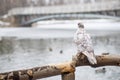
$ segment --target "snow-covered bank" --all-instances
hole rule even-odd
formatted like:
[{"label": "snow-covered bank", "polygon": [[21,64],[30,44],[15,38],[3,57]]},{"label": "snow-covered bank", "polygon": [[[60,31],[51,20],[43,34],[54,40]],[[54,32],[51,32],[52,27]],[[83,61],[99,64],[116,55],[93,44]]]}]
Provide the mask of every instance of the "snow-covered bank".
[{"label": "snow-covered bank", "polygon": [[10,25],[10,23],[6,22],[0,21],[0,27],[6,27]]},{"label": "snow-covered bank", "polygon": [[78,22],[82,22],[85,26],[86,29],[89,30],[120,30],[120,22],[117,22],[113,20],[101,19],[95,19],[93,20],[72,20],[58,21],[52,20],[54,21],[41,21],[34,24],[33,27],[41,28],[48,29],[76,29],[77,28],[77,24]]},{"label": "snow-covered bank", "polygon": [[93,35],[103,35],[108,34],[106,35],[114,34],[118,33],[120,30],[120,22],[116,22],[112,20],[109,20],[101,19],[99,20],[79,20],[63,21],[43,21],[36,23],[37,25],[31,28],[22,28],[24,27],[16,28],[0,28],[0,34],[1,38],[3,36],[13,37],[22,38],[58,38],[63,37],[61,38],[73,37],[74,34],[77,28],[77,23],[81,21],[85,26],[86,30]]}]

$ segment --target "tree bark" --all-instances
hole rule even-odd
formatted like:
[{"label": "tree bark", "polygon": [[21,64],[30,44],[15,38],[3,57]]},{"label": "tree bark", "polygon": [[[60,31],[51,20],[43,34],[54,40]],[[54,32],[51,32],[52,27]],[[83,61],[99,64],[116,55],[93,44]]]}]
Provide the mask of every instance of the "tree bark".
[{"label": "tree bark", "polygon": [[63,73],[62,76],[62,80],[75,80],[75,73],[73,72],[69,73]]},{"label": "tree bark", "polygon": [[79,54],[77,54],[76,57],[77,57],[76,60],[76,66],[90,66],[94,67],[107,66],[120,66],[120,55],[115,55],[117,54],[111,55],[106,54],[104,55],[98,55],[96,56],[97,62],[97,64],[93,65],[90,64],[86,58],[83,58],[85,59],[81,61],[80,57],[79,59]]},{"label": "tree bark", "polygon": [[[81,55],[77,54],[74,58],[73,56],[73,60],[69,62],[66,62],[58,64],[53,64],[45,66],[32,68],[31,69],[21,70],[8,72],[4,73],[0,73],[0,80],[32,80],[48,77],[62,74],[62,76],[63,80],[65,80],[70,75],[73,75],[75,70],[75,67],[82,66],[90,66],[94,67],[105,66],[120,66],[120,55],[100,55],[96,56],[97,62],[97,64],[93,65],[91,65],[88,61],[86,57],[83,59],[82,60],[79,56]],[[72,76],[73,78],[73,80],[74,80],[74,76]],[[70,80],[69,78],[68,80]],[[67,73],[69,74],[66,74]]]}]

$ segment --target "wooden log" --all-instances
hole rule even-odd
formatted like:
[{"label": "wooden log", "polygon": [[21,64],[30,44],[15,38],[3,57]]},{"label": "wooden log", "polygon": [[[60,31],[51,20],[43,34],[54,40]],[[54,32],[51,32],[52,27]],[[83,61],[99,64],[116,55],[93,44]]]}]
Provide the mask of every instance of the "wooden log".
[{"label": "wooden log", "polygon": [[120,55],[115,55],[117,54],[111,55],[107,55],[109,54],[105,55],[107,54],[103,55],[98,55],[96,56],[97,62],[97,64],[93,65],[92,65],[88,62],[87,58],[86,58],[82,60],[79,58],[79,54],[77,54],[76,57],[77,57],[76,60],[76,65],[74,66],[90,66],[94,67],[107,66],[120,66]]},{"label": "wooden log", "polygon": [[[4,73],[0,73],[0,80],[32,80],[39,79],[52,76],[63,74],[65,73],[74,73],[75,69],[75,67],[80,66],[90,66],[94,67],[105,66],[120,66],[120,55],[100,55],[96,56],[97,62],[99,62],[95,65],[93,65],[89,64],[89,63],[86,57],[85,58],[81,60],[81,57],[80,59],[79,54],[77,54],[73,59],[72,61],[68,62],[66,62],[58,64],[53,64],[45,66],[32,68],[31,69],[21,70],[13,71]],[[66,75],[67,78],[67,74]],[[63,78],[65,78],[64,76]]]},{"label": "wooden log", "polygon": [[4,73],[0,73],[0,80],[12,80],[10,79],[15,80],[33,80],[43,78],[52,76],[59,75],[62,73],[68,72],[71,71],[69,72],[74,72],[75,71],[71,64],[71,62],[67,62],[63,63],[57,64],[46,65],[48,66],[37,67],[29,69],[23,70],[13,71]]},{"label": "wooden log", "polygon": [[63,73],[62,76],[62,80],[75,80],[75,73],[73,72],[69,73]]}]

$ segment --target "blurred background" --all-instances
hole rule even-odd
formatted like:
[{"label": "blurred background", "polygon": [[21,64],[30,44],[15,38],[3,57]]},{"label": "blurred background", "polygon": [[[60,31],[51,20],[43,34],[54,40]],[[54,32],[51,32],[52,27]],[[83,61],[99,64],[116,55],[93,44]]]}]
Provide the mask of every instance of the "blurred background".
[{"label": "blurred background", "polygon": [[[4,72],[22,69],[33,68],[31,67],[41,66],[54,63],[58,63],[62,62],[69,61],[72,59],[72,55],[75,55],[77,51],[76,52],[76,47],[73,41],[73,36],[77,28],[77,24],[78,22],[82,22],[85,26],[86,31],[91,35],[96,56],[97,55],[103,53],[115,54],[119,54],[120,52],[120,0],[0,0],[0,72]],[[96,68],[92,68],[88,66],[84,66],[76,69],[76,80],[120,80],[120,68],[118,67],[112,66],[108,66]],[[57,76],[53,77],[40,79],[41,80],[61,80],[61,76]],[[104,72],[103,68],[105,68]]]}]

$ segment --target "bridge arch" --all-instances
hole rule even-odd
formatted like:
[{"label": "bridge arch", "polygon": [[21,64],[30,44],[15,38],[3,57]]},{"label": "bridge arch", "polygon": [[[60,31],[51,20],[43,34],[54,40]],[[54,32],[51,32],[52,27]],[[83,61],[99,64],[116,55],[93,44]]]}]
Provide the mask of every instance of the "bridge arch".
[{"label": "bridge arch", "polygon": [[[36,17],[37,20],[39,17],[39,20],[43,20],[47,18],[45,17],[50,18],[57,18],[57,16],[61,17],[60,16],[63,18],[66,17],[70,15],[72,17],[72,15],[75,15],[79,17],[77,17],[76,18],[80,17],[79,16],[79,13],[80,14],[88,14],[86,13],[93,14],[100,14],[109,15],[116,16],[120,16],[120,0],[111,0],[107,1],[109,0],[105,1],[107,0],[101,1],[102,2],[96,1],[96,2],[93,0],[95,2],[89,3],[78,4],[64,5],[53,6],[39,7],[34,7],[14,8],[8,11],[8,15],[14,17],[16,22],[14,23],[17,23],[19,25],[28,23],[32,21],[34,22]],[[67,16],[62,17],[62,15],[66,15]],[[74,17],[76,16],[73,16],[73,18]]]}]

